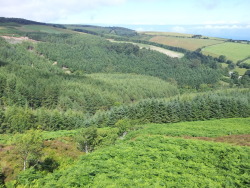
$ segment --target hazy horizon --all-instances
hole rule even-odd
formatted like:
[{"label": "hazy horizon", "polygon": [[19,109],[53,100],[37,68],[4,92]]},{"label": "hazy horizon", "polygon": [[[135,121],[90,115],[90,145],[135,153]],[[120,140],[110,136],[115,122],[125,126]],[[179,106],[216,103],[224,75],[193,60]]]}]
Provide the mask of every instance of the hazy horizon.
[{"label": "hazy horizon", "polygon": [[245,40],[250,40],[250,14],[249,10],[250,4],[250,0],[161,0],[75,0],[71,1],[61,0],[25,0],[21,1],[17,0],[0,0],[1,5],[0,10],[0,16],[5,17],[10,17],[21,18],[48,23],[69,24],[86,24],[95,25],[122,26],[137,30],[175,32],[196,34],[200,34],[208,36]]}]

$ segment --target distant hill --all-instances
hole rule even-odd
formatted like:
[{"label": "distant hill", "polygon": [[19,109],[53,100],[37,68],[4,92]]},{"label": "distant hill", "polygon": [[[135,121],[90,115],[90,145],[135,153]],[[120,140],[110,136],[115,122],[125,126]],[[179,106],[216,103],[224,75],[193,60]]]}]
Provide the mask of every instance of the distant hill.
[{"label": "distant hill", "polygon": [[10,22],[19,24],[28,25],[34,24],[37,25],[48,25],[48,24],[40,22],[28,20],[20,18],[12,18],[0,17],[0,23],[10,23]]},{"label": "distant hill", "polygon": [[99,26],[85,25],[66,25],[66,27],[75,31],[87,33],[97,35],[103,35],[107,34],[111,35],[115,35],[129,37],[137,36],[138,35],[136,31],[129,29],[121,27],[103,27]]},{"label": "distant hill", "polygon": [[55,24],[51,24],[34,21],[24,19],[20,18],[10,18],[0,17],[0,25],[11,25],[15,24],[24,25],[37,25],[52,26],[57,28],[68,29],[74,30],[74,31],[87,33],[95,35],[102,35],[106,34],[122,36],[130,37],[138,35],[136,31],[129,29],[121,27],[107,27],[88,25],[73,25]]}]

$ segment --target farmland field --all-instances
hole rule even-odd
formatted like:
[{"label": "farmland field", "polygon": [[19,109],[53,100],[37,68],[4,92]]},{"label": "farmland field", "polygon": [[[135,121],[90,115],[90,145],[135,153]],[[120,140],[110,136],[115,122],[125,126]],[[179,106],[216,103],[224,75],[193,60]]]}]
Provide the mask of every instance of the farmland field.
[{"label": "farmland field", "polygon": [[167,36],[155,36],[150,39],[151,42],[154,42],[171,46],[179,47],[194,51],[195,50],[203,47],[212,45],[217,44],[223,43],[225,41],[216,40],[204,39],[186,38],[182,38]]},{"label": "farmland field", "polygon": [[226,43],[215,45],[207,47],[202,50],[203,54],[207,55],[211,55],[215,57],[217,57],[221,55],[223,55],[227,57],[227,59],[234,61],[234,63],[235,63],[240,60],[241,60],[250,56],[250,45],[248,44],[242,44],[238,43],[226,42]]},{"label": "farmland field", "polygon": [[159,36],[176,36],[187,37],[191,37],[194,35],[190,34],[181,33],[171,32],[141,32],[139,33],[148,35]]}]

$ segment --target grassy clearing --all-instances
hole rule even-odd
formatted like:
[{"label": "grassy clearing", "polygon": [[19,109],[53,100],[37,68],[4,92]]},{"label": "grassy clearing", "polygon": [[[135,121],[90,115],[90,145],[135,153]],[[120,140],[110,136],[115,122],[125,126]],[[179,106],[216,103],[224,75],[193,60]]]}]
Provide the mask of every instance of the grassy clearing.
[{"label": "grassy clearing", "polygon": [[71,33],[75,31],[65,30],[67,29],[56,28],[51,26],[39,25],[25,25],[19,28],[16,28],[20,30],[20,31],[29,32],[39,32],[52,33],[56,34],[67,33]]},{"label": "grassy clearing", "polygon": [[[131,74],[120,74],[114,73],[114,74],[94,73],[96,74],[92,74],[86,75],[89,77],[93,79],[98,80],[102,83],[105,83],[109,85],[112,85],[112,89],[113,88],[117,87],[125,96],[126,90],[134,91],[139,90],[141,94],[144,91],[150,92],[159,90],[164,94],[161,96],[168,96],[168,92],[167,90],[171,88],[175,96],[178,92],[175,87],[171,87],[171,85],[167,82],[161,79],[154,77],[141,75]],[[162,89],[158,88],[162,86]]]},{"label": "grassy clearing", "polygon": [[222,67],[224,68],[228,67],[228,64],[224,63],[221,63]]},{"label": "grassy clearing", "polygon": [[18,36],[23,34],[23,32],[43,32],[53,34],[70,33],[79,33],[71,30],[58,28],[52,26],[40,25],[25,25],[21,26],[21,25],[19,26],[0,26],[0,35]]},{"label": "grassy clearing", "polygon": [[[146,124],[140,127],[144,128],[130,133],[131,137],[133,137],[138,134],[142,135],[157,135],[174,136],[174,137],[178,136],[183,137],[181,136],[204,137],[218,137],[231,135],[250,134],[250,118],[231,118],[227,119],[220,119],[204,121],[187,122],[183,122],[167,124]],[[51,140],[56,139],[62,137],[70,137],[75,135],[79,130],[61,130],[59,131],[44,131],[42,134],[44,140]],[[12,141],[13,134],[0,134],[0,144],[9,145]],[[100,128],[101,130],[106,128]]]},{"label": "grassy clearing", "polygon": [[16,36],[20,36],[17,34],[21,32],[17,29],[13,27],[1,27],[0,31],[0,35],[9,35],[14,36],[12,35]]},{"label": "grassy clearing", "polygon": [[232,71],[235,71],[239,73],[239,75],[244,75],[247,70],[248,69],[244,68],[237,67]]},{"label": "grassy clearing", "polygon": [[110,42],[125,43],[129,43],[139,46],[140,48],[144,48],[152,50],[157,51],[171,57],[176,58],[182,58],[184,55],[185,54],[173,51],[158,47],[151,45],[137,43],[131,42],[117,41],[113,40],[109,40]]},{"label": "grassy clearing", "polygon": [[229,42],[225,42],[227,43],[217,44],[218,45],[209,46],[203,49],[202,52],[206,55],[210,55],[216,57],[223,55],[227,57],[227,59],[234,61],[235,63],[239,60],[245,59],[246,58],[250,56],[250,45],[248,44],[244,44]]},{"label": "grassy clearing", "polygon": [[171,46],[183,48],[194,51],[195,50],[199,48],[201,48],[207,46],[213,45],[221,43],[225,42],[224,41],[216,40],[204,39],[186,38],[181,38],[169,36],[155,36],[151,38],[150,41],[154,42]]},{"label": "grassy clearing", "polygon": [[250,64],[250,59],[247,59],[247,60],[242,63]]},{"label": "grassy clearing", "polygon": [[139,133],[141,134],[154,135],[176,136],[180,136],[203,137],[217,137],[231,135],[250,134],[250,118],[233,118],[229,119],[222,119],[205,121],[189,122],[184,122],[168,124],[147,124],[143,130],[135,131],[134,133],[130,133],[135,135]]}]

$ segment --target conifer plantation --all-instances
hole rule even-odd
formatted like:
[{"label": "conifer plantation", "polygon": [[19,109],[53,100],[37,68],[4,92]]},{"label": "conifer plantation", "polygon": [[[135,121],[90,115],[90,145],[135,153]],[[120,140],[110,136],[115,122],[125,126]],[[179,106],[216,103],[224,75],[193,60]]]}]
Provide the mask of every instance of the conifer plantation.
[{"label": "conifer plantation", "polygon": [[[221,59],[202,54],[200,49],[194,51],[148,41],[145,34],[121,27],[101,27],[97,26],[49,24],[20,19],[0,18],[0,187],[160,187],[249,187],[250,123],[250,70],[246,70],[241,77],[238,72],[232,72],[229,67],[222,66]],[[160,52],[143,47],[140,45],[151,45],[183,54],[182,58],[174,58]],[[36,29],[42,27],[42,32]]]}]

